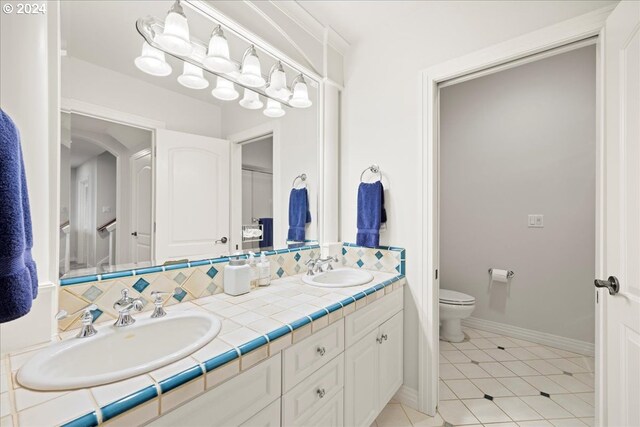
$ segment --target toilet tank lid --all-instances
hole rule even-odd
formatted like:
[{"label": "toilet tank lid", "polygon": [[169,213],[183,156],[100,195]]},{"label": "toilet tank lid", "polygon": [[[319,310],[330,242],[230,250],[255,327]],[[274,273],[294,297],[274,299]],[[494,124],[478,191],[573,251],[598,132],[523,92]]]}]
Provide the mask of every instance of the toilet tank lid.
[{"label": "toilet tank lid", "polygon": [[467,303],[475,302],[475,298],[466,294],[460,292],[449,290],[444,289],[440,289],[439,293],[439,297],[440,301],[446,302],[450,302]]}]

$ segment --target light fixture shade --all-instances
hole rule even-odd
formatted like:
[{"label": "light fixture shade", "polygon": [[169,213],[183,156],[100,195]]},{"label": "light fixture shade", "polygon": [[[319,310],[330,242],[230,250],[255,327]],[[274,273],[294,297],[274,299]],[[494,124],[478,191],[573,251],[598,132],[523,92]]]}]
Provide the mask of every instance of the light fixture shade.
[{"label": "light fixture shade", "polygon": [[287,100],[291,95],[291,93],[287,87],[286,82],[286,74],[280,61],[277,62],[272,68],[269,74],[269,81],[266,90],[265,90],[268,95],[284,100]]},{"label": "light fixture shade", "polygon": [[[203,77],[203,70],[199,67],[184,61],[183,72],[178,78],[178,82],[185,87],[193,89],[206,89],[209,85],[209,81]],[[199,62],[201,62],[205,53],[204,47],[198,45],[194,45],[194,49],[190,57]]]},{"label": "light fixture shade", "polygon": [[254,110],[262,108],[264,104],[260,99],[259,94],[255,92],[245,88],[244,93],[243,99],[238,102],[243,107],[247,109]]},{"label": "light fixture shade", "polygon": [[176,55],[183,56],[189,56],[193,49],[190,41],[189,30],[187,19],[180,4],[180,0],[177,0],[169,11],[165,20],[163,33],[157,35],[155,41],[165,50]]},{"label": "light fixture shade", "polygon": [[203,61],[203,65],[214,71],[222,73],[228,73],[233,71],[236,69],[236,65],[230,60],[229,48],[227,40],[225,37],[220,24],[212,32],[209,42],[207,55]]},{"label": "light fixture shade", "polygon": [[293,82],[293,94],[289,102],[290,105],[297,108],[305,108],[310,107],[312,103],[309,98],[308,93],[308,88],[305,79],[301,73]]},{"label": "light fixture shade", "polygon": [[216,87],[212,91],[212,95],[218,99],[226,101],[234,100],[238,98],[239,94],[235,88],[234,83],[221,77],[217,77],[217,82]]},{"label": "light fixture shade", "polygon": [[269,98],[267,101],[267,106],[263,112],[264,115],[268,117],[275,118],[281,117],[285,115],[285,111],[282,107],[280,102],[274,100]]},{"label": "light fixture shade", "polygon": [[142,46],[142,50],[141,55],[134,60],[134,62],[137,68],[146,73],[155,76],[167,76],[171,74],[173,68],[165,61],[165,53],[151,46],[145,41]]},{"label": "light fixture shade", "polygon": [[252,45],[244,52],[241,68],[241,73],[238,79],[243,84],[250,87],[260,87],[264,86],[266,82],[261,73],[261,65],[254,46]]}]

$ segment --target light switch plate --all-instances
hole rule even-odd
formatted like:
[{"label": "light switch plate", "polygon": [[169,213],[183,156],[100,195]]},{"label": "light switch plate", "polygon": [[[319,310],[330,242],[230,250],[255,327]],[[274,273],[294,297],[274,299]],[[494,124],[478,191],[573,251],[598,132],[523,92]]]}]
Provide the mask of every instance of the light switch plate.
[{"label": "light switch plate", "polygon": [[529,214],[528,217],[528,227],[531,228],[543,228],[544,226],[544,215],[540,214]]}]

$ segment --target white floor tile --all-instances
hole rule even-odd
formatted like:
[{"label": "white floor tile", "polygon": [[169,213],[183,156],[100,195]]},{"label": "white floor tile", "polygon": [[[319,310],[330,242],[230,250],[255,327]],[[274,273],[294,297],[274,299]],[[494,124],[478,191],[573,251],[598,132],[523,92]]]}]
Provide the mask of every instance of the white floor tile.
[{"label": "white floor tile", "polygon": [[539,390],[538,390],[526,381],[519,377],[511,377],[507,378],[497,378],[498,381],[509,389],[514,395],[519,396],[526,396],[531,395],[535,396],[540,394]]},{"label": "white floor tile", "polygon": [[493,377],[513,377],[517,375],[508,369],[502,364],[498,362],[483,362],[478,365],[487,372]]},{"label": "white floor tile", "polygon": [[449,380],[445,381],[446,384],[450,389],[459,399],[480,398],[484,398],[484,392],[477,387],[468,379],[462,380]]},{"label": "white floor tile", "polygon": [[528,347],[540,345],[538,344],[533,342],[520,339],[511,337],[509,339],[516,343],[517,344],[522,347]]},{"label": "white floor tile", "polygon": [[562,349],[558,349],[553,347],[548,347],[555,353],[556,353],[562,357],[565,358],[579,357],[582,355],[568,351]]},{"label": "white floor tile", "polygon": [[492,376],[477,365],[472,363],[461,363],[459,364],[454,364],[454,366],[468,378],[489,378]]},{"label": "white floor tile", "polygon": [[518,397],[501,397],[494,399],[494,403],[514,421],[520,421],[537,420],[543,417],[539,414]]},{"label": "white floor tile", "polygon": [[521,361],[505,361],[500,363],[513,372],[518,376],[524,376],[539,375],[540,373],[530,366]]},{"label": "white floor tile", "polygon": [[593,392],[588,392],[584,393],[574,393],[574,395],[581,399],[592,406],[595,406],[595,393]]},{"label": "white floor tile", "polygon": [[525,361],[525,363],[540,373],[540,374],[545,375],[562,374],[562,370],[552,365],[548,362],[544,360],[531,360],[529,361]]},{"label": "white floor tile", "polygon": [[585,418],[580,418],[580,420],[588,426],[593,427],[595,426],[595,421],[593,417],[589,417]]},{"label": "white floor tile", "polygon": [[512,347],[519,347],[519,345],[517,344],[509,338],[502,336],[497,336],[499,337],[495,337],[489,338],[489,341],[493,342],[496,346],[499,346],[507,348]]},{"label": "white floor tile", "polygon": [[444,422],[441,416],[438,414],[436,414],[435,418],[415,410],[405,405],[401,405],[413,426],[418,427],[438,427],[442,426]]},{"label": "white floor tile", "polygon": [[453,346],[453,344],[445,341],[440,340],[439,343],[439,348],[440,352],[448,350],[456,350],[456,347]]},{"label": "white floor tile", "polygon": [[451,343],[456,349],[461,350],[474,350],[478,348],[475,345],[469,341],[464,341],[460,343]]},{"label": "white floor tile", "polygon": [[462,328],[464,333],[470,338],[480,338],[484,337],[483,332],[485,331],[481,331],[469,328]]},{"label": "white floor tile", "polygon": [[594,375],[590,373],[584,373],[582,374],[575,374],[574,377],[575,378],[591,387],[592,390],[594,387]]},{"label": "white floor tile", "polygon": [[592,391],[593,388],[582,382],[572,376],[562,374],[560,375],[550,375],[546,377],[550,379],[557,383],[561,386],[567,390],[572,393],[585,392]]},{"label": "white floor tile", "polygon": [[474,350],[463,350],[463,353],[470,359],[477,362],[493,362],[494,360],[492,357],[482,350],[476,349]]},{"label": "white floor tile", "polygon": [[583,356],[576,358],[567,358],[569,361],[579,366],[581,366],[585,368],[590,372],[594,372],[595,370],[595,363],[594,358]]},{"label": "white floor tile", "polygon": [[522,378],[529,383],[538,390],[549,394],[564,393],[568,393],[568,391],[558,384],[545,376],[527,376]]},{"label": "white floor tile", "polygon": [[577,417],[590,417],[594,416],[594,407],[585,402],[576,396],[571,394],[559,394],[557,395],[552,395],[551,398],[552,400]]},{"label": "white floor tile", "polygon": [[375,421],[378,427],[411,427],[411,422],[400,404],[388,404],[382,411],[378,416]]},{"label": "white floor tile", "polygon": [[496,348],[494,349],[488,349],[484,350],[487,354],[497,361],[501,362],[504,361],[513,361],[518,360],[517,358],[509,353],[505,350],[501,350],[501,349]]},{"label": "white floor tile", "polygon": [[519,425],[514,422],[506,422],[504,423],[489,423],[484,425],[484,426],[489,427],[519,427],[517,426]]},{"label": "white floor tile", "polygon": [[462,379],[467,378],[463,374],[452,365],[450,364],[440,364],[439,369],[440,374],[440,378],[445,380],[450,379]]},{"label": "white floor tile", "polygon": [[462,351],[456,350],[452,350],[454,351],[441,351],[440,354],[446,358],[450,363],[466,363],[471,361]]},{"label": "white floor tile", "polygon": [[559,359],[548,359],[547,362],[553,366],[563,371],[575,374],[578,373],[585,373],[590,372],[589,369],[584,366],[581,366],[568,360],[568,359],[561,358]]},{"label": "white floor tile", "polygon": [[520,398],[528,405],[546,419],[561,418],[574,418],[571,414],[549,398],[542,396],[525,396]]},{"label": "white floor tile", "polygon": [[547,420],[551,423],[556,427],[583,427],[587,426],[583,422],[576,418],[569,418],[567,419],[555,419]]},{"label": "white floor tile", "polygon": [[467,399],[462,401],[464,403],[478,420],[484,424],[494,422],[501,422],[512,421],[496,404],[489,400],[483,398],[481,399]]},{"label": "white floor tile", "polygon": [[[439,380],[439,399],[442,400],[447,400],[458,399],[458,398],[451,389],[447,386],[443,380]],[[452,381],[457,381],[455,380],[449,380]]]},{"label": "white floor tile", "polygon": [[515,347],[517,348],[506,348],[506,351],[515,357],[519,360],[531,360],[538,359],[540,358],[536,355],[530,352],[525,348],[519,347]]},{"label": "white floor tile", "polygon": [[478,348],[481,349],[491,349],[496,348],[496,345],[485,338],[473,338],[469,340],[471,341],[470,342]]},{"label": "white floor tile", "polygon": [[443,419],[447,422],[453,425],[461,425],[478,423],[478,421],[469,409],[459,400],[453,400],[447,401],[440,402],[438,410]]},{"label": "white floor tile", "polygon": [[532,347],[528,347],[527,350],[543,359],[554,359],[558,358],[559,355],[551,350],[543,346],[534,346]]},{"label": "white floor tile", "polygon": [[506,387],[496,379],[492,378],[487,378],[483,379],[475,379],[471,381],[484,393],[493,397],[500,397],[513,396],[513,393]]},{"label": "white floor tile", "polygon": [[500,337],[500,335],[495,333],[476,329],[475,331],[479,334],[480,337],[489,338],[496,337]]},{"label": "white floor tile", "polygon": [[553,425],[552,424],[545,420],[536,420],[534,421],[528,421],[520,422],[517,424],[521,427],[553,427]]}]

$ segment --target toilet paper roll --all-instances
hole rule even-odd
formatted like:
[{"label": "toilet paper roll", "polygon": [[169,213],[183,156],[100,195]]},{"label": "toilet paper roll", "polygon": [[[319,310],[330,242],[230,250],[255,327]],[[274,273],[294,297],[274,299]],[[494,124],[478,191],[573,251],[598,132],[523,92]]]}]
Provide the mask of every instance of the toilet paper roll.
[{"label": "toilet paper roll", "polygon": [[493,268],[491,274],[491,278],[492,282],[507,283],[508,281],[508,271],[506,270],[497,269]]}]

